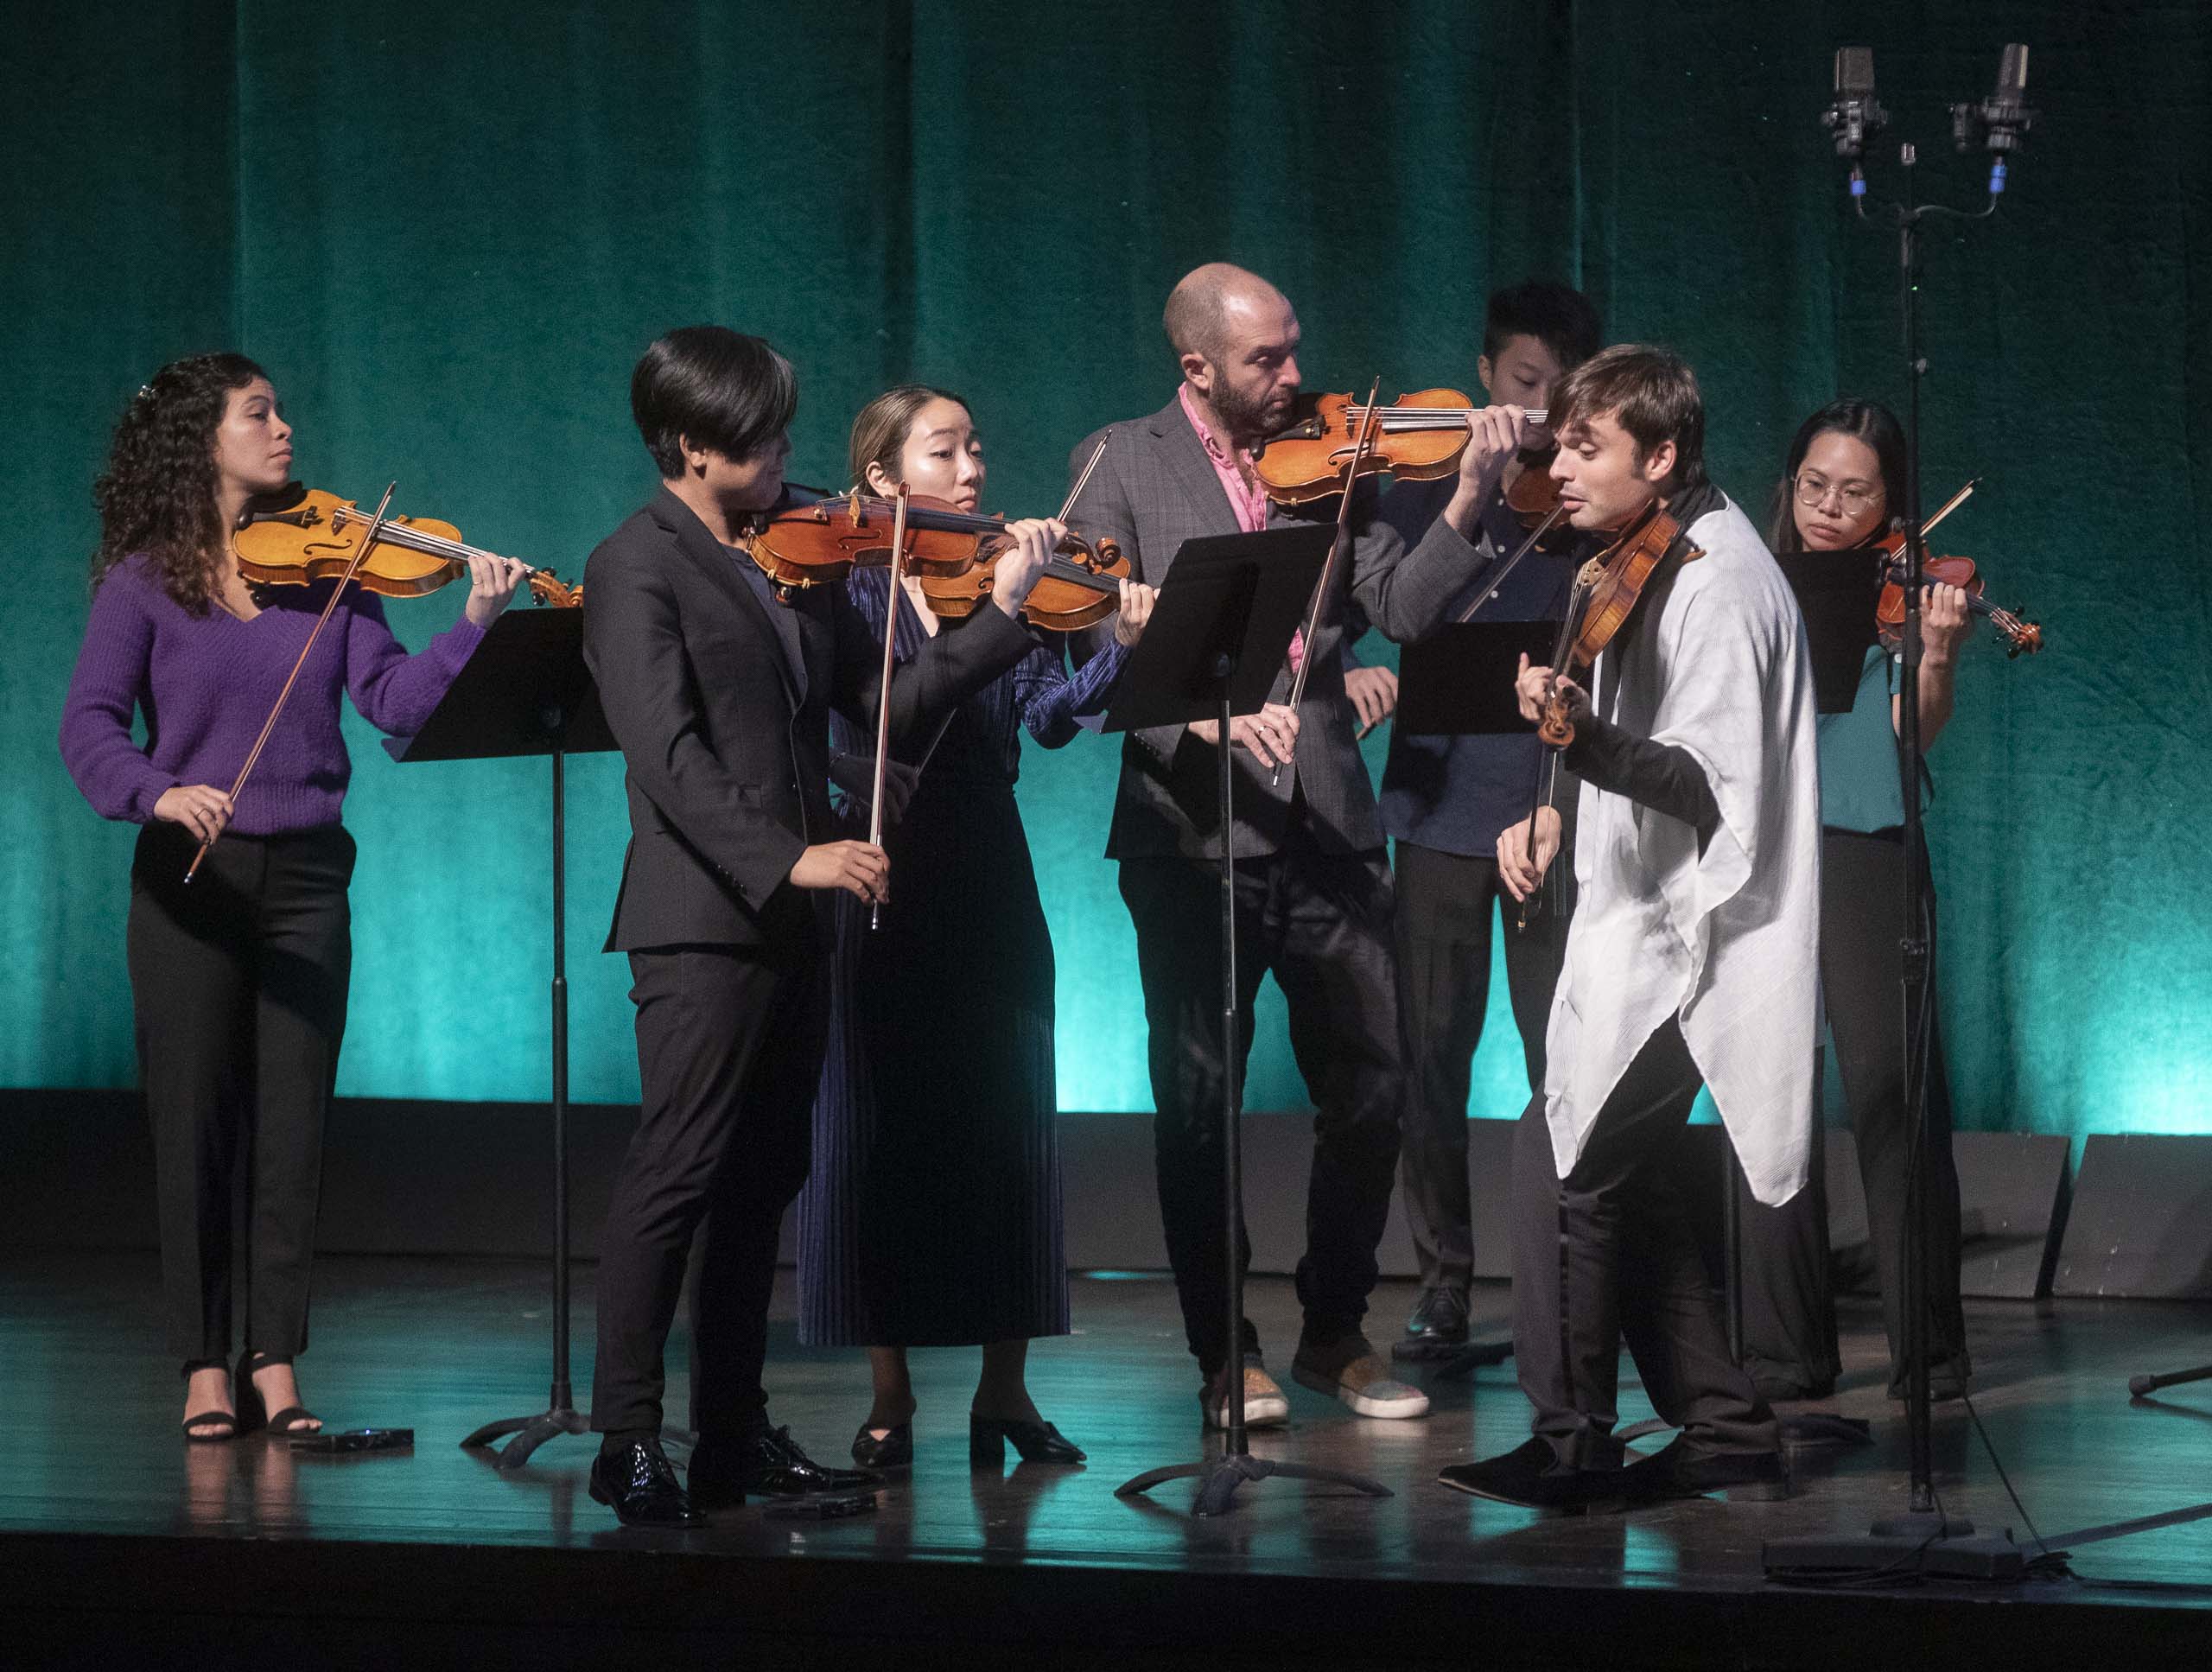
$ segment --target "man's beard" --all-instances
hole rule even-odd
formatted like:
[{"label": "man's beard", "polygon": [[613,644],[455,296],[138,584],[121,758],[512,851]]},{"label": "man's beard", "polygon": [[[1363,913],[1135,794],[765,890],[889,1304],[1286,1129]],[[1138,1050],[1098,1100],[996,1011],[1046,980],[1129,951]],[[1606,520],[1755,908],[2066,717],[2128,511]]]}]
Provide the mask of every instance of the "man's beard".
[{"label": "man's beard", "polygon": [[1252,447],[1271,436],[1281,427],[1289,412],[1291,403],[1284,402],[1277,410],[1269,410],[1266,399],[1254,400],[1245,397],[1217,372],[1214,391],[1209,402],[1232,440],[1241,446]]}]

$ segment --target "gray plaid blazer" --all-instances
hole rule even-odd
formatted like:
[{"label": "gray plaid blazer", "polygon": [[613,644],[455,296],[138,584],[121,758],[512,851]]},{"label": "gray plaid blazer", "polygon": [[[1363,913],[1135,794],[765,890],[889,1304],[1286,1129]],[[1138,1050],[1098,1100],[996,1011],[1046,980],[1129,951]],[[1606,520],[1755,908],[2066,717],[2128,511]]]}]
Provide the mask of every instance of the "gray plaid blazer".
[{"label": "gray plaid blazer", "polygon": [[[1342,626],[1347,601],[1355,600],[1369,621],[1396,642],[1415,639],[1438,626],[1469,575],[1496,556],[1486,543],[1471,545],[1440,518],[1414,548],[1375,514],[1378,496],[1371,479],[1363,482],[1354,502],[1351,562],[1338,568],[1336,595],[1324,610],[1302,702],[1294,766],[1278,787],[1248,750],[1235,753],[1233,854],[1241,858],[1273,853],[1291,836],[1294,818],[1319,849],[1337,853],[1370,851],[1384,845],[1372,786],[1357,742],[1357,717],[1343,683]],[[1109,427],[1114,438],[1070,518],[1083,531],[1118,540],[1141,581],[1160,586],[1185,539],[1240,532],[1235,510],[1178,398],[1151,416]],[[1107,852],[1114,859],[1165,856],[1219,860],[1221,823],[1215,753],[1178,725],[1128,734]],[[1307,508],[1271,507],[1270,527],[1336,518],[1333,499]],[[1071,480],[1089,459],[1104,429],[1088,436],[1071,455]],[[1269,700],[1287,703],[1294,676],[1286,665],[1275,677]],[[1110,622],[1092,630],[1094,646],[1111,633]]]}]

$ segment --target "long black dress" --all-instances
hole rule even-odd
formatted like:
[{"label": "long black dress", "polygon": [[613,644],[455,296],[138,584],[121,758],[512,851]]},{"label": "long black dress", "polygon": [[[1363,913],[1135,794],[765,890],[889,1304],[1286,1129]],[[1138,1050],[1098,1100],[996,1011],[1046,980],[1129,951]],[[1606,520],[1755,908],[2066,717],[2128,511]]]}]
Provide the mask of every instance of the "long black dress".
[{"label": "long black dress", "polygon": [[[799,1206],[800,1338],[816,1345],[957,1345],[1065,1333],[1069,1326],[1056,1121],[1052,951],[1014,792],[1022,728],[1052,747],[1076,734],[1075,713],[1109,684],[1122,658],[1109,650],[1069,679],[1055,642],[961,705],[933,745],[905,815],[887,835],[893,893],[874,931],[859,901],[841,894],[830,1047],[815,1112],[812,1167]],[[890,588],[882,571],[856,570],[848,584],[855,601],[880,631]],[[900,661],[918,652],[927,634],[910,601],[900,599],[896,644]],[[873,742],[845,730],[839,749],[863,754]]]}]

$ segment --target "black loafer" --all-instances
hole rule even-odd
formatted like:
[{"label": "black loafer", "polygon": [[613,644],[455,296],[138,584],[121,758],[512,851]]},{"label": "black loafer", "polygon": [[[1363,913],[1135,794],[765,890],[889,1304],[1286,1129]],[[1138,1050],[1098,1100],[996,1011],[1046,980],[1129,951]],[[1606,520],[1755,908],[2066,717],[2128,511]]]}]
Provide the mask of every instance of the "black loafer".
[{"label": "black loafer", "polygon": [[1440,1484],[1473,1496],[1524,1507],[1566,1510],[1618,1508],[1624,1498],[1624,1470],[1584,1470],[1561,1463],[1551,1444],[1541,1436],[1534,1436],[1512,1452],[1478,1462],[1446,1468],[1438,1476]]},{"label": "black loafer", "polygon": [[1465,1345],[1470,1332],[1465,1298],[1448,1287],[1425,1288],[1408,1319],[1403,1338],[1393,1345],[1392,1357],[1401,1360],[1421,1360],[1450,1356]]},{"label": "black loafer", "polygon": [[877,1472],[910,1468],[914,1459],[911,1423],[899,1423],[879,1438],[866,1423],[860,1428],[852,1443],[851,1454],[855,1464],[866,1471]]},{"label": "black loafer", "polygon": [[1786,1455],[1779,1451],[1754,1453],[1711,1453],[1694,1448],[1679,1436],[1655,1455],[1631,1464],[1621,1472],[1620,1484],[1630,1504],[1645,1504],[1699,1497],[1713,1492],[1727,1492],[1732,1498],[1775,1502],[1789,1497],[1790,1487]]},{"label": "black loafer", "polygon": [[677,1529],[696,1525],[701,1521],[657,1440],[634,1441],[612,1453],[603,1449],[591,1465],[588,1490],[593,1499],[613,1509],[622,1525]]},{"label": "black loafer", "polygon": [[729,1441],[702,1440],[693,1451],[690,1472],[692,1497],[702,1510],[726,1507],[747,1495],[784,1497],[851,1491],[881,1484],[883,1476],[873,1471],[832,1468],[815,1463],[790,1437],[787,1428],[764,1429]]},{"label": "black loafer", "polygon": [[1052,1423],[988,1418],[970,1413],[969,1447],[971,1468],[998,1468],[1003,1466],[1006,1445],[1011,1442],[1023,1462],[1076,1465],[1085,1461],[1087,1454],[1063,1436]]}]

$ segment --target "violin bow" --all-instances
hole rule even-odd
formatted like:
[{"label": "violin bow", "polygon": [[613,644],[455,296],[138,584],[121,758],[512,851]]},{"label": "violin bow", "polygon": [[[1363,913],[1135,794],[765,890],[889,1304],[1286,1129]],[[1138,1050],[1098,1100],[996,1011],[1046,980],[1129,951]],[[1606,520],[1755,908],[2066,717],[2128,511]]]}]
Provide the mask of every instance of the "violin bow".
[{"label": "violin bow", "polygon": [[1070,492],[1058,513],[1058,519],[1065,523],[1099,463],[1113,433],[1110,428],[1102,435],[1097,445]]},{"label": "violin bow", "polygon": [[[1313,645],[1325,602],[1330,593],[1338,554],[1346,542],[1351,504],[1359,470],[1379,425],[1378,400],[1380,384],[1379,375],[1371,388],[1369,401],[1363,410],[1351,458],[1348,461],[1334,535],[1302,627],[1301,652],[1294,674],[1289,705],[1294,714],[1300,705],[1313,657]],[[1280,786],[1284,766],[1279,762],[1271,780],[1271,787]]]},{"label": "violin bow", "polygon": [[[869,843],[880,849],[884,830],[884,800],[887,784],[890,717],[890,690],[894,670],[895,641],[910,493],[908,485],[902,479],[897,488],[878,702],[876,736],[870,804]],[[872,931],[880,927],[880,903],[871,903],[869,924]]]},{"label": "violin bow", "polygon": [[1537,526],[1529,531],[1519,546],[1494,572],[1491,579],[1456,619],[1456,624],[1465,624],[1499,591],[1518,565],[1559,519],[1564,510],[1563,504],[1555,503],[1553,509]]},{"label": "violin bow", "polygon": [[[352,582],[376,542],[386,519],[388,506],[396,489],[396,481],[389,484],[355,553],[339,579],[309,634],[229,793],[233,807],[269,739],[304,665],[348,583]],[[202,841],[182,881],[189,885],[217,839],[213,836]]]}]

